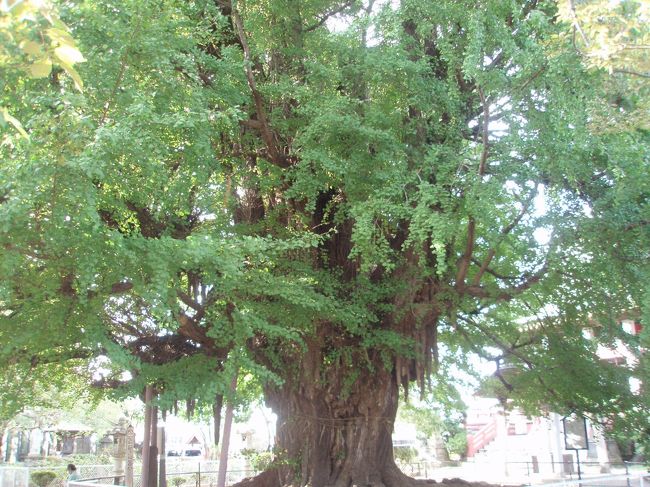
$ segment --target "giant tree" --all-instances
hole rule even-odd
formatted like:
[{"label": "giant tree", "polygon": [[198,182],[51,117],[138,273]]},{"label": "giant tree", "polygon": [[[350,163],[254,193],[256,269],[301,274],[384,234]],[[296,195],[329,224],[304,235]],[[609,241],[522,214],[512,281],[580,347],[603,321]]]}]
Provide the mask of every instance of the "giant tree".
[{"label": "giant tree", "polygon": [[78,68],[85,90],[79,94],[65,72],[54,70],[47,80],[35,80],[13,71],[1,97],[29,133],[29,141],[8,134],[2,147],[2,282],[1,289],[3,356],[24,367],[84,360],[90,382],[136,392],[153,383],[164,407],[180,399],[219,404],[237,370],[244,370],[261,381],[266,401],[278,416],[275,464],[247,485],[404,486],[417,483],[397,470],[390,438],[400,392],[446,379],[474,353],[521,370],[519,375],[496,374],[509,395],[524,392],[529,405],[607,414],[634,407],[625,380],[636,372],[595,363],[595,342],[586,342],[581,330],[590,320],[600,323],[603,341],[618,335],[618,311],[636,312],[644,297],[639,276],[648,276],[648,185],[647,134],[641,128],[604,133],[592,130],[592,120],[606,109],[602,73],[586,70],[558,18],[555,2],[525,1],[375,2],[319,0],[169,1],[153,6],[148,1],[63,3],[61,12],[87,61]]}]

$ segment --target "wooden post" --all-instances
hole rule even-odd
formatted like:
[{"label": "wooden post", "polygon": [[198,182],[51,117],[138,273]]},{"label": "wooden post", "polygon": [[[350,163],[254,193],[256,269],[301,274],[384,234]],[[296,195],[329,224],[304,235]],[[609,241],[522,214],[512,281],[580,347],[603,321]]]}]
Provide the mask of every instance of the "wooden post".
[{"label": "wooden post", "polygon": [[142,487],[149,487],[149,474],[150,456],[151,434],[151,426],[152,410],[151,406],[152,396],[152,386],[148,384],[145,388],[145,406],[144,429],[144,435],[142,451],[142,466],[141,477],[142,481],[141,483]]},{"label": "wooden post", "polygon": [[157,425],[158,415],[158,407],[152,407],[151,430],[149,468],[149,487],[157,487],[158,483],[158,458],[157,435],[158,429]]},{"label": "wooden post", "polygon": [[165,444],[165,430],[164,426],[158,426],[157,442],[157,446],[159,457],[159,481],[158,483],[159,487],[167,487],[166,478],[166,467]]},{"label": "wooden post", "polygon": [[233,416],[233,398],[237,383],[237,373],[236,371],[230,385],[231,396],[226,404],[226,411],[224,421],[223,434],[221,444],[221,449],[218,470],[217,487],[225,487],[227,467],[231,429]]}]

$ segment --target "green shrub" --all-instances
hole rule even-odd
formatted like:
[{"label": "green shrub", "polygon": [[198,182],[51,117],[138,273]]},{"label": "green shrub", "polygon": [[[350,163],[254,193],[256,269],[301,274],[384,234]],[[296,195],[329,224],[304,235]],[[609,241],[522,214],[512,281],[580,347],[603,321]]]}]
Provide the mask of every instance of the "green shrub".
[{"label": "green shrub", "polygon": [[170,479],[170,484],[174,486],[174,487],[178,487],[184,483],[185,481],[186,480],[182,477],[174,477]]},{"label": "green shrub", "polygon": [[418,452],[415,447],[405,446],[398,446],[394,448],[394,456],[396,460],[402,463],[411,463],[416,460],[418,456]]},{"label": "green shrub", "polygon": [[240,452],[250,463],[253,470],[258,471],[264,471],[269,467],[273,460],[273,453],[269,451],[262,451],[251,449],[244,449]]},{"label": "green shrub", "polygon": [[451,458],[452,455],[456,455],[460,458],[463,458],[465,456],[467,449],[467,436],[466,431],[462,430],[446,439],[445,446]]},{"label": "green shrub", "polygon": [[56,473],[52,471],[47,471],[36,471],[31,474],[31,481],[39,487],[45,487],[57,477]]}]

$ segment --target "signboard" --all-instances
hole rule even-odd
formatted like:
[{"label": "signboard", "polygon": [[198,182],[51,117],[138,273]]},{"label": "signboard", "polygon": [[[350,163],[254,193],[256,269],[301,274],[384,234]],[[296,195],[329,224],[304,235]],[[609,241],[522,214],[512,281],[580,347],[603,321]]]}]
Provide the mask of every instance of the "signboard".
[{"label": "signboard", "polygon": [[580,459],[579,450],[588,450],[588,442],[586,420],[584,417],[573,414],[564,418],[563,419],[565,446],[566,450],[575,450],[576,455],[578,479],[581,479]]},{"label": "signboard", "polygon": [[574,415],[563,418],[564,430],[565,448],[568,450],[584,450],[588,449],[588,439],[587,434],[586,419],[583,417]]}]

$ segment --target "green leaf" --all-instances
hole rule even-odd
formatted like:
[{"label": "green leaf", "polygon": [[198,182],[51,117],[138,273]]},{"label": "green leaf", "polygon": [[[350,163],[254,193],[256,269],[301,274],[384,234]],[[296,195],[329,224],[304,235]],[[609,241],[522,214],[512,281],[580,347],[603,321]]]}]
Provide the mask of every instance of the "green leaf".
[{"label": "green leaf", "polygon": [[43,53],[42,44],[29,40],[21,44],[22,50],[27,54],[34,56],[38,56]]},{"label": "green leaf", "polygon": [[84,62],[85,60],[83,56],[79,50],[72,45],[66,44],[55,48],[54,52],[55,56],[59,59],[62,65],[72,65],[79,62]]},{"label": "green leaf", "polygon": [[81,92],[83,92],[83,82],[80,76],[73,66],[63,61],[60,61],[60,64],[66,72],[67,74],[71,76],[75,84],[75,87]]},{"label": "green leaf", "polygon": [[46,30],[46,34],[56,43],[62,45],[74,45],[75,43],[74,38],[67,32],[61,28],[57,28],[53,27]]},{"label": "green leaf", "polygon": [[29,66],[29,72],[33,78],[43,78],[49,76],[52,70],[52,61],[48,58],[42,58]]},{"label": "green leaf", "polygon": [[14,126],[14,127],[24,138],[29,140],[29,135],[24,129],[20,121],[11,115],[9,113],[7,109],[3,107],[0,107],[0,114],[5,122],[7,122]]}]

